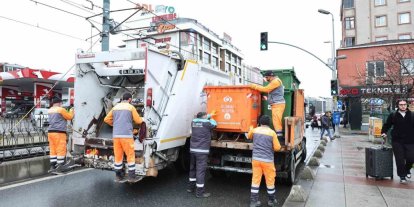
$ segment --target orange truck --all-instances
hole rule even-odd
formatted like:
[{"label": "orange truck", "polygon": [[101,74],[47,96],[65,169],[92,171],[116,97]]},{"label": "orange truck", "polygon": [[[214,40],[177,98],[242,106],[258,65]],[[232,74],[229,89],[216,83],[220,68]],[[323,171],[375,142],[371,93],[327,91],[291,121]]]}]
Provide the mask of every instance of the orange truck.
[{"label": "orange truck", "polygon": [[[216,111],[216,115],[214,118],[217,122],[217,127],[212,138],[209,161],[209,166],[210,172],[213,176],[221,174],[225,172],[252,173],[251,161],[253,143],[245,137],[251,126],[257,127],[260,115],[269,113],[269,111],[264,111],[269,107],[262,107],[263,104],[267,106],[267,101],[262,101],[261,95],[259,91],[253,90],[248,86],[207,86],[203,88],[207,96],[207,111]],[[286,104],[290,106],[285,108],[294,116],[284,117],[284,139],[279,140],[282,146],[281,151],[275,153],[275,162],[278,178],[287,181],[288,184],[293,184],[295,177],[295,170],[299,163],[305,160],[306,156],[306,139],[304,135],[304,94],[302,89],[297,89],[290,92],[285,92]],[[291,147],[287,147],[289,142]]]}]

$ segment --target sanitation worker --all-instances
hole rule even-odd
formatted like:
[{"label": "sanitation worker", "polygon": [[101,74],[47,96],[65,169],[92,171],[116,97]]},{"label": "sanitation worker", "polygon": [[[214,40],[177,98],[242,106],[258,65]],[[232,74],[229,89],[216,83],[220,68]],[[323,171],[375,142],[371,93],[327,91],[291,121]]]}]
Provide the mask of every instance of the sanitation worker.
[{"label": "sanitation worker", "polygon": [[253,170],[251,190],[250,207],[260,206],[261,204],[259,200],[259,191],[261,179],[264,173],[267,188],[268,198],[268,206],[275,206],[277,202],[275,196],[275,183],[276,171],[274,163],[274,152],[280,150],[281,146],[277,137],[276,133],[269,127],[270,123],[270,118],[267,114],[260,117],[259,122],[260,126],[256,128],[251,127],[248,133],[248,139],[253,139],[252,171]]},{"label": "sanitation worker", "polygon": [[215,120],[211,118],[215,114],[214,110],[210,115],[205,112],[199,112],[196,117],[192,122],[192,133],[190,141],[190,162],[189,183],[188,187],[187,192],[191,193],[196,191],[196,197],[201,198],[206,198],[210,196],[210,193],[205,192],[204,186],[205,182],[205,172],[207,167],[207,163],[211,141],[211,130],[216,127],[217,124]]},{"label": "sanitation worker", "polygon": [[265,82],[266,81],[270,83],[266,86],[262,86],[255,84],[251,84],[250,86],[251,88],[259,91],[262,92],[268,93],[268,97],[267,98],[269,105],[271,105],[273,125],[277,135],[279,138],[283,138],[283,130],[282,121],[283,113],[285,109],[284,88],[282,81],[270,71],[267,71],[264,75]]},{"label": "sanitation worker", "polygon": [[[114,167],[116,175],[115,182],[125,182],[127,181],[132,183],[141,180],[136,176],[135,169],[135,153],[133,133],[133,121],[137,124],[143,123],[142,119],[139,115],[134,106],[131,105],[132,97],[131,93],[123,93],[122,102],[115,105],[105,118],[104,121],[106,124],[113,126],[113,143],[115,160]],[[123,164],[124,152],[127,158],[128,172],[128,180],[124,177]]]},{"label": "sanitation worker", "polygon": [[49,172],[54,173],[61,172],[64,167],[65,158],[67,151],[67,120],[73,120],[73,109],[66,111],[66,109],[62,107],[62,100],[55,96],[52,100],[52,107],[48,111],[49,126],[48,129],[48,137],[50,153],[50,164],[51,166]]}]

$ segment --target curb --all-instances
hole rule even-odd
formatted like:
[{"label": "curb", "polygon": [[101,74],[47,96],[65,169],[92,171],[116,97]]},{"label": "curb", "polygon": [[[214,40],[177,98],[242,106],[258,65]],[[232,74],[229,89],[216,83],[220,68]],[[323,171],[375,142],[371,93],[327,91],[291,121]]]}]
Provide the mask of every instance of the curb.
[{"label": "curb", "polygon": [[21,180],[30,178],[37,177],[47,174],[49,167],[49,156],[40,156],[42,157],[37,157],[20,160],[8,161],[0,164],[0,185]]}]

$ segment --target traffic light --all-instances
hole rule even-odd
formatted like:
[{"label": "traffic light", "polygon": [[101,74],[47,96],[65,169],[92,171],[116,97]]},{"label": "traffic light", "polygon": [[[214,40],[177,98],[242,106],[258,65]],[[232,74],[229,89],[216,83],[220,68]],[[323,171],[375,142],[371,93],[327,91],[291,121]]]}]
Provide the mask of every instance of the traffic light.
[{"label": "traffic light", "polygon": [[331,95],[333,96],[337,96],[338,94],[338,81],[336,80],[331,80]]},{"label": "traffic light", "polygon": [[268,50],[268,32],[261,32],[260,37],[260,49],[261,51]]}]

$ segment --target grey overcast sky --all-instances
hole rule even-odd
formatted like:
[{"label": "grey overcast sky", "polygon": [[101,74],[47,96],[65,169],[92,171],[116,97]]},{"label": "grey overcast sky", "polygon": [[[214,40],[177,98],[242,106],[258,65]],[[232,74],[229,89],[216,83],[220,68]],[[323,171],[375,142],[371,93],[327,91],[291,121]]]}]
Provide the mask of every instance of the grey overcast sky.
[{"label": "grey overcast sky", "polygon": [[[331,56],[331,43],[323,43],[332,40],[332,29],[331,16],[318,13],[318,9],[328,10],[334,15],[335,23],[335,39],[336,49],[340,46],[341,33],[340,10],[340,0],[261,0],[257,1],[213,0],[204,1],[184,0],[148,0],[144,1],[130,0],[133,2],[145,4],[173,6],[179,17],[194,18],[220,36],[225,32],[232,37],[232,44],[241,50],[245,57],[244,63],[264,69],[295,68],[296,73],[307,96],[322,96],[326,97],[330,95],[330,81],[332,74],[328,68],[312,56],[292,47],[270,43],[268,51],[259,51],[259,44],[260,32],[268,31],[269,35],[269,41],[283,42],[301,47],[313,53],[326,62]],[[74,64],[74,55],[79,47],[86,50],[91,46],[90,40],[85,41],[89,36],[96,34],[97,30],[91,28],[91,24],[83,18],[101,12],[102,0],[91,0],[96,5],[93,10],[80,8],[91,7],[89,2],[84,0],[0,0],[0,62],[5,62],[18,64],[32,68],[56,71],[64,73]],[[135,7],[132,3],[127,0],[111,0],[111,10]],[[122,39],[126,37],[122,34],[111,37],[110,47],[114,48],[122,43]],[[118,23],[134,11],[127,11],[111,15]],[[32,1],[44,3],[68,11],[76,15],[66,13],[38,4]],[[101,48],[99,41],[92,49],[98,52]],[[57,34],[39,28],[46,28],[66,35]],[[92,19],[101,23],[101,17]],[[95,36],[91,42],[98,41]],[[101,25],[94,23],[100,30]]]}]

